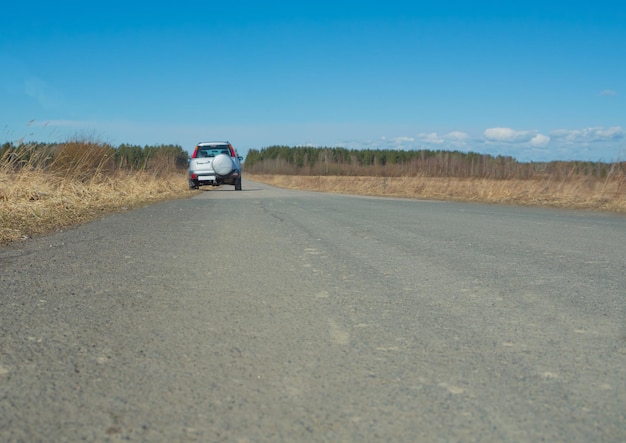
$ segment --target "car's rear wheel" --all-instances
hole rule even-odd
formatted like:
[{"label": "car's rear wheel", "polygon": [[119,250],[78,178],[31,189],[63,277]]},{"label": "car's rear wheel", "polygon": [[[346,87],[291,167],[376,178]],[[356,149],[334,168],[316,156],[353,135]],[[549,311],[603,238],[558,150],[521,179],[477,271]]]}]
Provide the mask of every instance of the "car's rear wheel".
[{"label": "car's rear wheel", "polygon": [[235,190],[237,191],[241,191],[242,189],[242,181],[239,177],[235,183]]},{"label": "car's rear wheel", "polygon": [[190,190],[199,189],[199,185],[193,180],[189,180],[189,188]]}]

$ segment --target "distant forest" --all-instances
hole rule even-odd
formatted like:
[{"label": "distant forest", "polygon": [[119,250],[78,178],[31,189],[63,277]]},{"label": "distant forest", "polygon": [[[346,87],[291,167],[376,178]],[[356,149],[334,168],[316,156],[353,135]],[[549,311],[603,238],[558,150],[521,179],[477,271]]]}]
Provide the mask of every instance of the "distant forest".
[{"label": "distant forest", "polygon": [[626,162],[604,163],[600,162],[578,161],[520,162],[509,156],[495,156],[471,152],[423,150],[350,150],[339,147],[303,147],[271,146],[258,150],[254,149],[249,151],[246,157],[244,167],[246,172],[260,174],[305,175],[374,176],[409,176],[508,179],[521,179],[550,178],[561,179],[584,176],[602,178],[619,176],[623,178],[626,171]]},{"label": "distant forest", "polygon": [[79,162],[84,165],[87,158],[100,165],[105,165],[109,169],[127,170],[131,171],[144,170],[151,170],[167,168],[183,169],[187,167],[189,155],[181,146],[175,145],[137,146],[139,145],[121,144],[116,148],[108,144],[81,140],[58,143],[45,143],[31,142],[15,144],[7,142],[0,146],[0,160],[17,166],[22,165],[36,166],[45,168],[56,163]]}]

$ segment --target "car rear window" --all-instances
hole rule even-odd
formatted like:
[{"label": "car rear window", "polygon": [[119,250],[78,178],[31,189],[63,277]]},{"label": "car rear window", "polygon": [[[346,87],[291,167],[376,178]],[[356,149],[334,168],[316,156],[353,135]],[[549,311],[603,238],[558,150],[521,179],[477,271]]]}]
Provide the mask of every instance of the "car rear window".
[{"label": "car rear window", "polygon": [[201,147],[198,151],[197,157],[214,157],[220,154],[225,154],[230,156],[230,152],[228,147],[224,146],[226,147]]}]

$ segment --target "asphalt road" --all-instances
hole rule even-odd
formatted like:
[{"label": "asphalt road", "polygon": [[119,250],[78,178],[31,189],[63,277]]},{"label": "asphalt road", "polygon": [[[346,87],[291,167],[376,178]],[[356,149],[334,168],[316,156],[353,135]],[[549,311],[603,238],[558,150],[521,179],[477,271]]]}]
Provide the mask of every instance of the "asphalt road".
[{"label": "asphalt road", "polygon": [[230,187],[200,192],[195,198],[161,204],[110,216],[80,227],[0,249],[0,442],[146,441],[151,442],[260,442],[267,441],[332,442],[626,442],[626,217],[598,213],[345,196],[281,190],[246,181],[242,193]]}]

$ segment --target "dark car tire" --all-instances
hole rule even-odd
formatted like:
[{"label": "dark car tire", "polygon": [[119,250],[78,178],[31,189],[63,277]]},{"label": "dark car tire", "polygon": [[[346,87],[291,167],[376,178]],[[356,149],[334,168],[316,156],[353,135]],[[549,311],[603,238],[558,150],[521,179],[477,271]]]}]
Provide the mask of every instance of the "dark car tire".
[{"label": "dark car tire", "polygon": [[235,190],[237,191],[241,191],[242,189],[242,182],[241,178],[237,179],[237,180],[235,184]]},{"label": "dark car tire", "polygon": [[193,180],[189,180],[189,188],[190,190],[199,189],[199,185],[195,182]]}]

